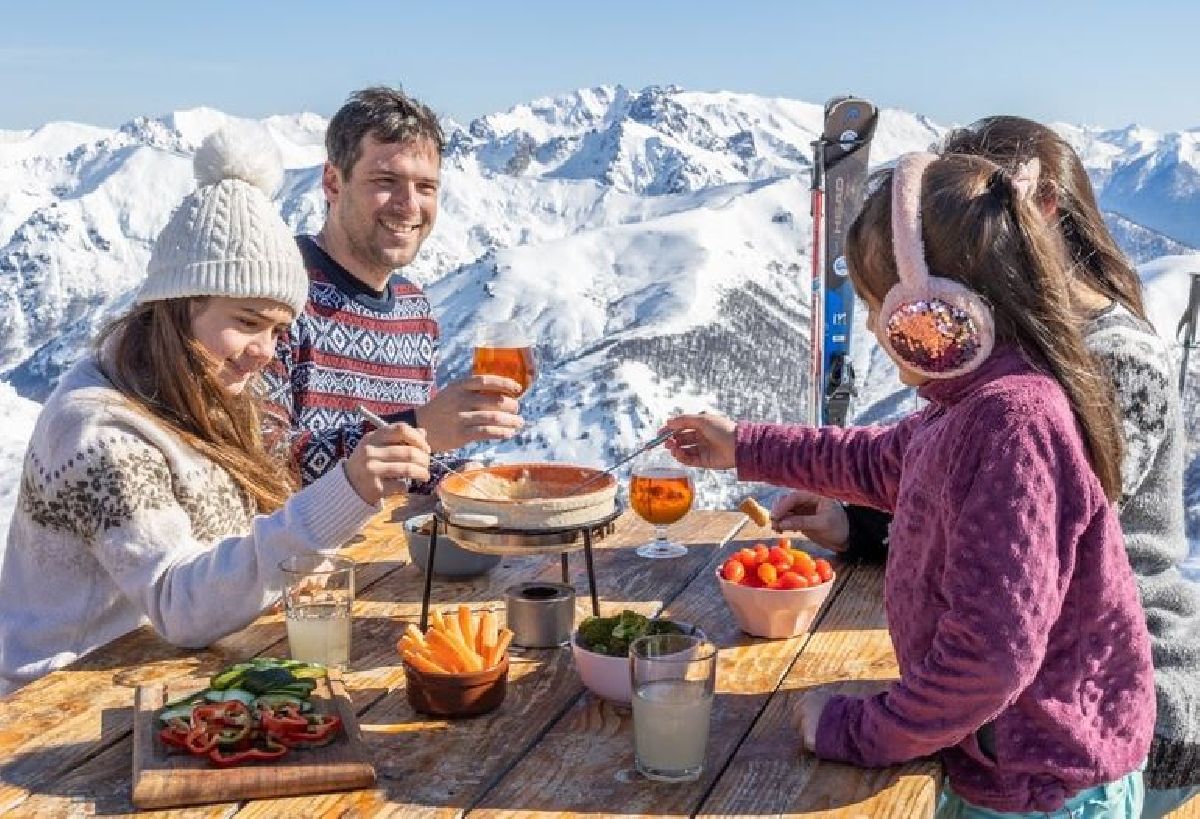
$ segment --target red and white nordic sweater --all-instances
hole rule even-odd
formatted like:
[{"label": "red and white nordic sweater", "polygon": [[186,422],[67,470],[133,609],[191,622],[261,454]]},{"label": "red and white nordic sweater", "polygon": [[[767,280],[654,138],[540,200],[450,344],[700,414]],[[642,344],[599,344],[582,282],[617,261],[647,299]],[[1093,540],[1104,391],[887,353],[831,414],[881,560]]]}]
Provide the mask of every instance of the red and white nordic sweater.
[{"label": "red and white nordic sweater", "polygon": [[438,325],[426,296],[416,284],[395,273],[385,294],[372,293],[306,235],[296,238],[311,279],[307,306],[278,347],[278,357],[262,375],[267,388],[266,412],[287,432],[292,458],[305,485],[317,479],[352,451],[367,430],[357,411],[359,403],[389,421],[416,422],[410,411],[434,397],[438,347]]}]

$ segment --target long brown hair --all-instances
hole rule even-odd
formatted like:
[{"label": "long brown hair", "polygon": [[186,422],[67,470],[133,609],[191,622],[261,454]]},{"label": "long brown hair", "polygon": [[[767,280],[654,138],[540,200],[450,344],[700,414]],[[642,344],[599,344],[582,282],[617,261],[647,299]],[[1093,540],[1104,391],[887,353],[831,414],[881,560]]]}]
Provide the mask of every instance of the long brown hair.
[{"label": "long brown hair", "polygon": [[[933,274],[960,281],[992,303],[996,340],[1018,345],[1032,361],[1045,368],[1063,387],[1082,430],[1093,467],[1109,499],[1120,496],[1121,434],[1111,389],[1085,345],[1079,323],[1071,304],[1068,278],[1063,274],[1061,254],[1035,203],[1016,195],[1009,173],[994,163],[980,157],[950,154],[931,163],[922,179],[921,209],[926,260]],[[891,235],[891,170],[876,175],[874,187],[847,235],[847,258],[855,290],[878,306],[898,279]]]},{"label": "long brown hair", "polygon": [[1017,166],[1036,156],[1042,165],[1035,197],[1041,203],[1056,203],[1058,227],[1071,258],[1073,275],[1094,290],[1122,304],[1140,318],[1146,319],[1140,278],[1119,249],[1104,221],[1088,176],[1078,155],[1064,139],[1049,127],[1021,117],[1003,115],[984,118],[967,127],[951,131],[942,142],[941,152],[982,156],[1015,172]]},{"label": "long brown hair", "polygon": [[235,396],[224,389],[214,375],[220,365],[191,334],[193,306],[201,299],[182,298],[153,301],[137,306],[104,328],[96,343],[106,375],[134,408],[171,430],[189,446],[225,470],[247,497],[253,500],[259,513],[278,509],[293,490],[289,469],[280,459],[269,454],[264,446],[258,401],[249,391]]}]

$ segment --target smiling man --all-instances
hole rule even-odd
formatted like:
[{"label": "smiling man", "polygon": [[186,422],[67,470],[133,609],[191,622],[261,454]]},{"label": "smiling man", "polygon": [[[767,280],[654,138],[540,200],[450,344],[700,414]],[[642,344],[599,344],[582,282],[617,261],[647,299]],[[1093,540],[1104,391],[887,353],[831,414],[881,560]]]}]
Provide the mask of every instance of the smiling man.
[{"label": "smiling man", "polygon": [[420,287],[396,271],[412,262],[437,217],[443,133],[430,108],[392,88],[374,87],[355,92],[331,120],[326,136],[327,159],[321,181],[328,205],[326,221],[318,235],[297,238],[310,278],[308,305],[279,346],[278,359],[267,372],[269,413],[287,427],[293,456],[304,484],[317,479],[353,449],[366,430],[356,408],[361,404],[392,423],[402,422],[423,430],[434,452],[453,450],[471,441],[510,438],[521,425],[516,395],[520,385],[496,376],[476,376],[435,389],[439,326]]}]

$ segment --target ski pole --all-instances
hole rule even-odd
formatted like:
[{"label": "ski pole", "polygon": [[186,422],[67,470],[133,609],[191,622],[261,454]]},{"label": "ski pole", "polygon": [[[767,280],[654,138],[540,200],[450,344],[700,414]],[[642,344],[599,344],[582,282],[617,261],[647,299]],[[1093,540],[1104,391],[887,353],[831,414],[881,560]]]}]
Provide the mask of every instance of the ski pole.
[{"label": "ski pole", "polygon": [[1185,391],[1187,376],[1187,367],[1190,350],[1196,347],[1197,314],[1200,309],[1200,272],[1192,272],[1188,302],[1177,328],[1177,340],[1181,341],[1183,349],[1179,385],[1181,398]]}]

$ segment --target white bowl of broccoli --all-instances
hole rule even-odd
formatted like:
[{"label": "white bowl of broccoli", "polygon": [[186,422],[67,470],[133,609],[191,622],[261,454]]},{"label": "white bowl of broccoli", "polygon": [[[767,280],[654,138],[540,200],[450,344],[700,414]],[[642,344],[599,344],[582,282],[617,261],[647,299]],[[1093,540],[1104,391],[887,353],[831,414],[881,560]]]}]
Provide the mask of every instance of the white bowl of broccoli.
[{"label": "white bowl of broccoli", "polygon": [[679,633],[705,637],[704,632],[692,624],[666,619],[651,619],[632,611],[627,610],[610,617],[589,617],[582,622],[572,637],[571,646],[576,667],[585,686],[597,696],[616,703],[629,704],[632,698],[631,674],[628,653],[629,644],[639,637],[652,634]]}]

